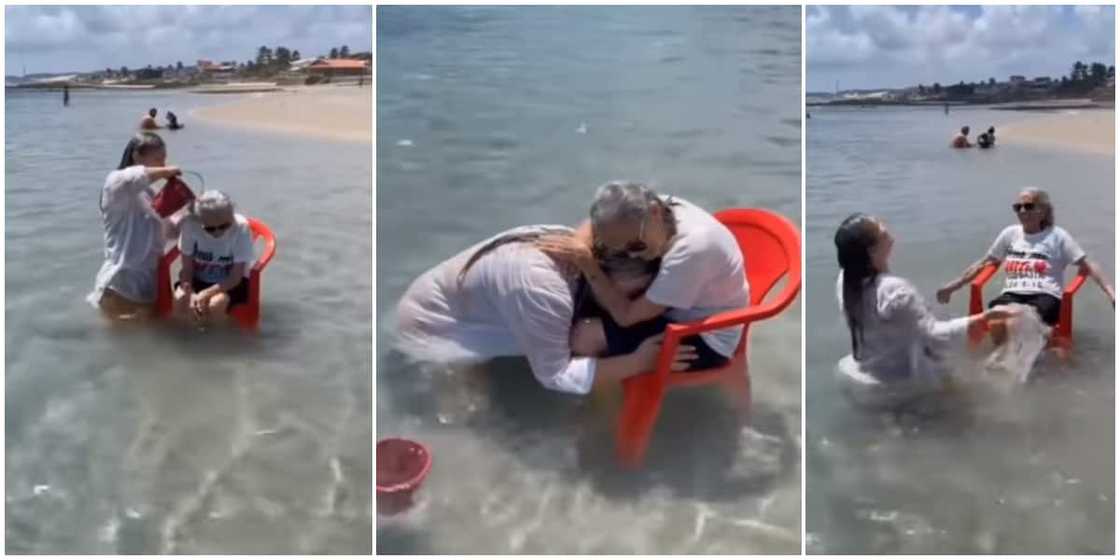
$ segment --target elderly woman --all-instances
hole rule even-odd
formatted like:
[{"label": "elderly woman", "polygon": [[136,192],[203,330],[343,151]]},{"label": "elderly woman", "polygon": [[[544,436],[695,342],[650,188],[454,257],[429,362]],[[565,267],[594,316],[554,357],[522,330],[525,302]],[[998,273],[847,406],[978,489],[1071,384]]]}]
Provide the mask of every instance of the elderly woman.
[{"label": "elderly woman", "polygon": [[[668,323],[698,321],[719,313],[744,307],[750,302],[742,253],[732,233],[710,214],[697,206],[678,198],[660,196],[647,186],[638,183],[614,181],[598,189],[590,211],[590,221],[582,226],[575,236],[546,238],[537,244],[546,252],[577,267],[603,313],[578,324],[573,336],[579,340],[581,352],[611,356],[631,351],[649,337],[662,332]],[[690,370],[706,369],[725,365],[733,355],[742,334],[742,327],[733,327],[686,338],[684,342],[695,347],[698,358],[690,364]],[[619,257],[629,257],[661,262],[655,278],[644,294],[633,298],[604,273],[601,262]]]},{"label": "elderly woman", "polygon": [[179,244],[181,255],[181,270],[175,293],[177,307],[184,313],[188,306],[198,320],[205,320],[213,316],[221,317],[234,307],[247,302],[250,266],[255,258],[250,227],[247,219],[234,211],[234,205],[228,196],[220,191],[207,190],[192,202],[189,214],[182,222]]},{"label": "elderly woman", "polygon": [[[948,303],[952,293],[970,282],[985,265],[1005,263],[1005,283],[1001,294],[990,302],[989,306],[1012,303],[1025,304],[1035,309],[1043,322],[1052,327],[1059,320],[1065,270],[1072,264],[1095,280],[1114,306],[1114,290],[1104,278],[1096,264],[1089,260],[1086,253],[1066,230],[1055,225],[1054,209],[1047,191],[1035,188],[1027,188],[1022,191],[1011,206],[1020,223],[1006,227],[997,237],[986,256],[968,267],[960,277],[944,285],[937,293],[938,302]],[[998,344],[1003,342],[1007,333],[1001,323],[992,324],[993,340]]]},{"label": "elderly woman", "polygon": [[983,321],[1006,318],[1010,315],[1003,307],[995,308],[979,314],[948,320],[939,320],[930,311],[925,301],[911,282],[890,273],[889,260],[895,241],[882,220],[862,214],[852,214],[839,226],[834,238],[840,270],[836,288],[838,303],[849,330],[852,354],[840,360],[838,374],[847,394],[860,404],[871,406],[901,406],[922,395],[937,393],[947,388],[950,369],[942,357],[952,341],[961,339],[970,325]]},{"label": "elderly woman", "polygon": [[94,290],[87,297],[87,301],[113,319],[131,319],[139,317],[150,311],[156,295],[156,274],[166,236],[163,223],[150,206],[155,193],[151,187],[153,182],[179,175],[180,168],[166,165],[167,151],[163,141],[157,134],[145,132],[134,136],[127,145],[117,170],[109,173],[102,188],[99,205],[104,228],[105,260],[97,275]]},{"label": "elderly woman", "polygon": [[[560,226],[526,226],[505,232],[477,244],[425,272],[412,283],[398,304],[399,349],[420,360],[452,362],[479,361],[502,356],[526,356],[534,376],[546,389],[573,394],[588,394],[596,382],[614,382],[652,368],[659,352],[658,341],[654,338],[622,355],[604,358],[582,355],[570,344],[570,334],[577,311],[576,275],[535,247],[533,243],[544,235],[571,235],[571,229]],[[611,270],[619,284],[644,284],[640,271]],[[683,369],[686,361],[694,357],[691,347],[681,346],[674,369]]]}]

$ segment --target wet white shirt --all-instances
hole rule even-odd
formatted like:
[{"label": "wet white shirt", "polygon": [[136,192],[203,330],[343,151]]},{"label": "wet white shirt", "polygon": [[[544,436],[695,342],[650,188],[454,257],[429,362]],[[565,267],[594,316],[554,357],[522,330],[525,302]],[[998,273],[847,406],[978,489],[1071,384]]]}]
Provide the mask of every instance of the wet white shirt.
[{"label": "wet white shirt", "polygon": [[412,283],[398,305],[398,346],[404,352],[420,360],[433,361],[481,360],[502,356],[526,356],[535,377],[547,389],[578,394],[589,394],[595,375],[595,359],[572,356],[569,339],[574,311],[574,293],[578,276],[565,274],[552,259],[528,243],[517,242],[500,245],[473,264],[460,286],[458,278],[464,264],[478,248],[498,237],[510,234],[541,231],[572,232],[564,226],[526,226],[508,231],[475,245],[423,274]]},{"label": "wet white shirt", "polygon": [[[662,258],[660,270],[645,294],[649,301],[670,308],[665,315],[674,322],[687,322],[701,320],[722,312],[745,308],[749,301],[749,290],[742,253],[732,233],[709,213],[695,205],[675,197],[671,197],[677,205],[671,207],[677,223],[677,233],[670,248]],[[704,341],[715,351],[727,357],[732,357],[742,334],[742,327],[732,327],[700,334]]]},{"label": "wet white shirt", "polygon": [[[937,319],[915,287],[904,278],[882,273],[864,287],[862,295],[862,334],[858,363],[860,371],[883,382],[899,381],[921,377],[940,377],[949,373],[949,369],[942,359],[946,344],[967,332],[968,317],[942,321]],[[837,279],[836,294],[843,315],[843,273]]]},{"label": "wet white shirt", "polygon": [[183,219],[180,230],[179,249],[184,256],[192,259],[194,279],[211,284],[219,284],[227,279],[235,263],[242,263],[246,265],[243,276],[248,279],[255,259],[251,229],[248,220],[240,214],[235,214],[233,224],[217,237],[206,232],[200,222],[192,218]]},{"label": "wet white shirt", "polygon": [[164,241],[160,217],[151,209],[152,190],[144,166],[138,165],[108,173],[101,195],[101,212],[104,228],[105,260],[96,277],[94,290],[87,297],[87,301],[97,308],[105,289],[109,288],[131,301],[138,303],[150,303],[155,300],[157,266],[163,252]]},{"label": "wet white shirt", "polygon": [[1027,294],[1045,293],[1060,299],[1063,293],[1065,268],[1081,260],[1086,254],[1072,237],[1062,228],[1053,226],[1032,234],[1026,234],[1021,225],[1013,225],[1003,229],[987,253],[990,258],[1003,262],[1005,274],[1004,292]]}]

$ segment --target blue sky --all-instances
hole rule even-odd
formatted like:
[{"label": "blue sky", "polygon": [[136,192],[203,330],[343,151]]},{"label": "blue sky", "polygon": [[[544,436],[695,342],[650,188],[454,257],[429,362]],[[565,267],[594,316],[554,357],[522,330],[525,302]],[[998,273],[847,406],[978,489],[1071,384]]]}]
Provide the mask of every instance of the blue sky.
[{"label": "blue sky", "polygon": [[274,48],[279,45],[298,50],[304,56],[327,54],[331,47],[346,45],[355,52],[372,50],[372,8],[368,6],[309,6],[11,6],[5,10],[6,75],[20,75],[26,66],[27,73],[85,71],[124,66],[139,68],[149,64],[163,66],[181,61],[186,65],[193,64],[200,58],[245,61],[255,58],[257,50],[262,45]]},{"label": "blue sky", "polygon": [[833,91],[837,80],[841,89],[898,87],[938,81],[943,84],[987,80],[990,76],[1005,82],[1010,74],[1022,74],[1031,77],[1068,75],[1075,60],[1114,64],[1114,9],[1109,6],[810,6],[806,10],[807,91]]}]

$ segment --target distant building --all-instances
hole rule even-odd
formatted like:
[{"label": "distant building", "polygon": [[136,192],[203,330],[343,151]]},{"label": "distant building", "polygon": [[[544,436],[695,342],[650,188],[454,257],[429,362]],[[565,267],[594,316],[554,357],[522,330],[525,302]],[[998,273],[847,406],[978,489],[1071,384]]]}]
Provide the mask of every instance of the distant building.
[{"label": "distant building", "polygon": [[363,75],[369,73],[369,66],[367,62],[362,60],[342,59],[320,59],[315,61],[306,67],[307,72],[318,75],[334,76],[337,75]]},{"label": "distant building", "polygon": [[209,74],[213,74],[225,72],[232,72],[236,70],[236,62],[228,62],[216,63],[210,60],[204,59],[199,59],[197,63],[199,71]]},{"label": "distant building", "polygon": [[295,71],[301,71],[306,70],[308,66],[322,59],[321,57],[319,58],[303,58],[290,62],[290,70]]},{"label": "distant building", "polygon": [[1019,75],[1012,75],[1009,79],[1009,83],[1013,85],[1020,85],[1026,82],[1026,77]]},{"label": "distant building", "polygon": [[1050,77],[1046,77],[1044,76],[1042,77],[1038,77],[1034,78],[1033,82],[1036,84],[1050,84],[1052,81]]}]

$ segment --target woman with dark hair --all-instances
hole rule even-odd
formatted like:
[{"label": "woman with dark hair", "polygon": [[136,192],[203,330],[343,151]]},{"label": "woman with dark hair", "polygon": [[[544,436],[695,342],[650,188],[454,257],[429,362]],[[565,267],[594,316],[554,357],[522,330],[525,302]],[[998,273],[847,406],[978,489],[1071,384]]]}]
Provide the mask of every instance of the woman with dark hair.
[{"label": "woman with dark hair", "polygon": [[99,204],[105,233],[105,260],[96,278],[94,291],[87,296],[87,301],[111,318],[130,319],[149,309],[155,298],[158,261],[162,255],[164,242],[168,232],[164,230],[163,223],[151,207],[151,200],[155,193],[150,186],[153,182],[179,175],[180,168],[166,165],[167,152],[163,140],[155,133],[141,132],[134,136],[127,145],[118,168],[108,174],[101,192]]},{"label": "woman with dark hair", "polygon": [[890,273],[889,262],[894,240],[882,221],[863,214],[854,214],[843,221],[834,237],[841,272],[837,282],[837,297],[850,333],[852,354],[840,361],[840,375],[850,388],[859,387],[859,394],[876,393],[876,400],[886,399],[892,402],[903,396],[913,396],[942,388],[950,370],[941,358],[948,343],[966,333],[969,326],[977,322],[1009,317],[1009,313],[1000,306],[975,315],[948,320],[938,320],[931,312],[919,292],[909,281]]},{"label": "woman with dark hair", "polygon": [[[546,389],[575,394],[589,394],[594,383],[621,379],[652,369],[659,353],[659,339],[653,337],[623,355],[601,358],[579,351],[585,344],[571,332],[577,317],[576,285],[579,275],[544,253],[533,244],[543,236],[572,235],[572,229],[561,226],[526,226],[505,232],[473,246],[424,273],[412,283],[397,306],[398,349],[423,361],[458,362],[480,361],[502,356],[526,356],[534,376]],[[635,269],[611,275],[619,284],[648,284],[648,274],[643,280]],[[684,369],[695,356],[692,346],[681,345],[673,370]],[[630,277],[630,282],[622,282],[620,276]]]},{"label": "woman with dark hair", "polygon": [[[1114,306],[1114,290],[1104,278],[1096,264],[1090,260],[1073,237],[1062,228],[1055,225],[1054,208],[1047,192],[1037,188],[1027,188],[1020,192],[1012,207],[1020,223],[1003,228],[985,257],[972,264],[956,279],[948,283],[937,292],[938,302],[948,303],[953,292],[972,281],[986,264],[1005,264],[1005,283],[1001,294],[990,302],[990,306],[1012,303],[1024,304],[1034,308],[1043,322],[1052,327],[1059,321],[1065,269],[1073,265],[1096,281]],[[997,322],[991,332],[996,343],[1002,343],[1005,337],[1003,326]]]}]

